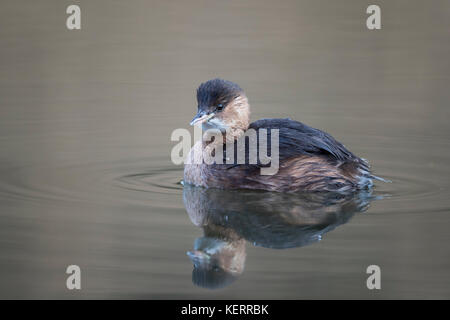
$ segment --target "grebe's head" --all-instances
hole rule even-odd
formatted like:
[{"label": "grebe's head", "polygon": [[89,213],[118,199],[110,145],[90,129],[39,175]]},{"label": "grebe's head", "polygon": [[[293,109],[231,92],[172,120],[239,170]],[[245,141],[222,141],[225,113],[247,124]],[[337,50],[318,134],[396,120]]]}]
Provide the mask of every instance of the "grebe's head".
[{"label": "grebe's head", "polygon": [[234,130],[247,130],[249,125],[250,108],[247,97],[242,89],[235,83],[220,79],[213,79],[201,84],[197,90],[198,112],[191,122],[190,125],[202,124],[204,130],[209,129],[218,129],[224,132],[229,129]]}]

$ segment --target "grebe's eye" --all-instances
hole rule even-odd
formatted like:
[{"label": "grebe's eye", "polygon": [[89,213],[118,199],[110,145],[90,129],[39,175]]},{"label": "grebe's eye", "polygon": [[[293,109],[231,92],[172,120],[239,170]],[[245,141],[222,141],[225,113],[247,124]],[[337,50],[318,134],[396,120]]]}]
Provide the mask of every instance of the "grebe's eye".
[{"label": "grebe's eye", "polygon": [[222,111],[224,107],[223,104],[218,104],[217,106],[217,110],[221,111],[221,109]]}]

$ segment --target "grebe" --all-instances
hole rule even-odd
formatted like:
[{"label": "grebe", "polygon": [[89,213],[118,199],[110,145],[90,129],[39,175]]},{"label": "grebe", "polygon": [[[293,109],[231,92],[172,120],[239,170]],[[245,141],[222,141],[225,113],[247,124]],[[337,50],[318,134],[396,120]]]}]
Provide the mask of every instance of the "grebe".
[{"label": "grebe", "polygon": [[[218,139],[203,138],[195,144],[189,153],[184,170],[184,182],[192,185],[225,189],[254,189],[283,192],[306,191],[323,191],[346,192],[370,188],[373,184],[372,179],[384,180],[371,174],[368,162],[356,156],[343,145],[327,133],[290,119],[263,119],[250,123],[250,107],[246,95],[239,85],[230,81],[219,79],[213,79],[201,84],[197,90],[198,112],[191,122],[191,125],[201,124],[205,133],[209,129],[220,130],[224,135],[222,140]],[[238,163],[235,158],[233,164],[228,162],[207,164],[199,157],[209,154],[219,145],[223,150],[225,160],[226,152],[225,144],[230,142],[235,145],[237,140],[244,136],[249,129],[265,129],[270,133],[270,129],[278,129],[279,138],[278,143],[278,163],[279,167],[277,173],[272,175],[262,175],[260,169],[265,166],[259,161],[253,164],[248,161],[248,150],[246,149],[245,163]],[[260,137],[258,136],[258,149]]]}]

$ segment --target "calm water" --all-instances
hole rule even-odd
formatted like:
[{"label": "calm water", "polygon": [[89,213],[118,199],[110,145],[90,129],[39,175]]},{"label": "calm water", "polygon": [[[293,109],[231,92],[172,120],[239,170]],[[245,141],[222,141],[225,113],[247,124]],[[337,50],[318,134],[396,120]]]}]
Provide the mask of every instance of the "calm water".
[{"label": "calm water", "polygon": [[[382,1],[382,30],[369,32],[365,27],[366,4],[359,1],[288,1],[275,5],[270,1],[153,1],[81,1],[82,31],[68,31],[65,27],[66,3],[56,1],[2,1],[0,22],[0,298],[394,298],[450,298],[450,124],[450,2]],[[252,120],[264,117],[291,117],[329,132],[358,155],[370,160],[376,174],[392,180],[393,184],[377,183],[372,193],[343,198],[208,190],[181,186],[182,167],[170,163],[171,133],[175,128],[186,128],[196,109],[194,91],[198,83],[217,76],[236,81],[247,91],[252,107]],[[366,289],[366,267],[373,264],[381,266],[383,288],[376,292]],[[82,291],[66,290],[66,266],[78,264],[82,271]],[[212,259],[205,264],[204,252],[210,253]]]}]

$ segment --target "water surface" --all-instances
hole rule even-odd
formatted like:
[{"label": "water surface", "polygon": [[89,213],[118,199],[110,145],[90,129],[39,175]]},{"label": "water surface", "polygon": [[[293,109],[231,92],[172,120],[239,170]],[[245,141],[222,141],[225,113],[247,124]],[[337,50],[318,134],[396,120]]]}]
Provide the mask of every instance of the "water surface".
[{"label": "water surface", "polygon": [[[65,27],[65,4],[60,1],[23,2],[3,1],[0,17],[0,298],[244,298],[290,299],[311,298],[450,298],[450,181],[450,90],[450,7],[448,1],[410,1],[382,2],[382,30],[370,31],[365,28],[365,4],[359,1],[286,1],[277,5],[270,1],[130,1],[80,1],[82,12],[82,30],[69,32]],[[182,168],[170,162],[172,130],[187,127],[196,110],[195,89],[200,82],[218,76],[238,82],[246,91],[252,106],[252,120],[265,117],[290,117],[329,132],[358,155],[369,160],[376,174],[394,181],[390,184],[378,182],[372,193],[346,198],[319,199],[308,196],[227,192],[182,188]],[[82,269],[82,291],[67,291],[65,268],[74,263]],[[382,272],[382,290],[372,292],[366,288],[366,266],[378,264]],[[201,252],[210,252],[214,263],[204,265]]]}]

